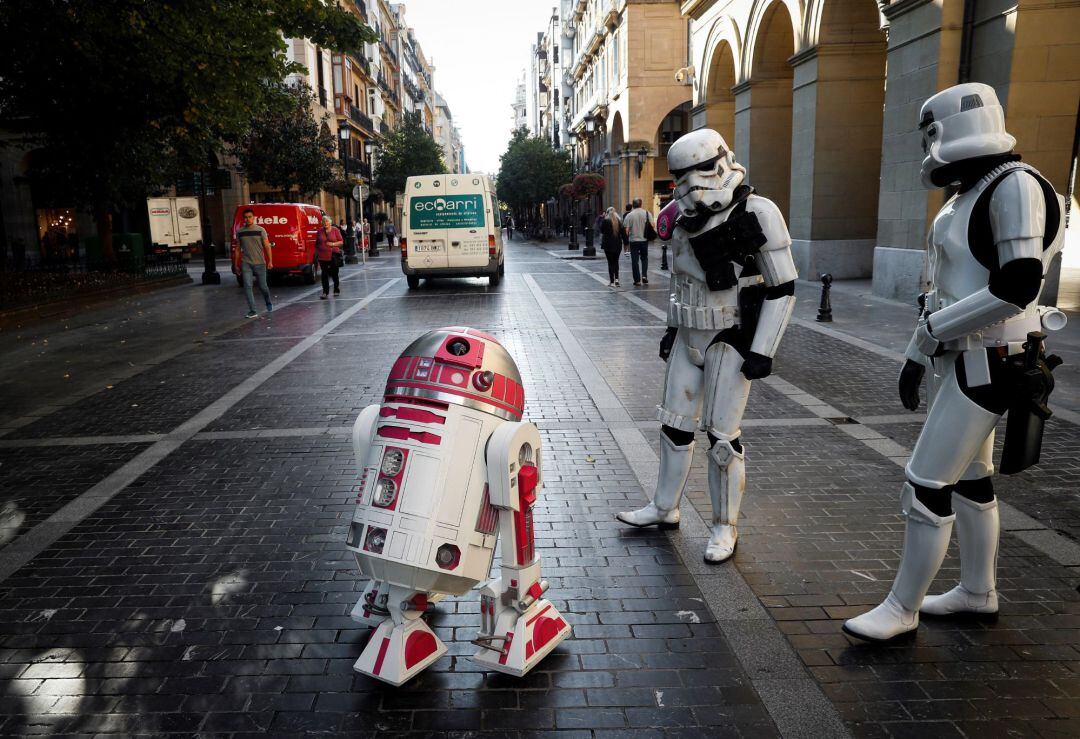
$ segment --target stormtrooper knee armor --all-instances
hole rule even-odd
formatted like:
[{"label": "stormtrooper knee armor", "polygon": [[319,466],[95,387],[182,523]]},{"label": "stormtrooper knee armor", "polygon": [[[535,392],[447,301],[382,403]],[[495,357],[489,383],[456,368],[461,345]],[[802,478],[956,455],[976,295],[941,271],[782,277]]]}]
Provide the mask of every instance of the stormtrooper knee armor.
[{"label": "stormtrooper knee armor", "polygon": [[[1037,307],[1044,274],[1063,243],[1062,200],[1038,172],[1010,152],[1016,140],[1005,131],[1003,113],[992,87],[968,82],[948,89],[928,99],[919,114],[925,154],[921,175],[928,188],[959,183],[959,190],[935,217],[928,239],[930,288],[909,346],[900,379],[900,399],[909,410],[918,409],[920,380],[929,369],[929,412],[907,469],[901,505],[906,519],[904,546],[896,579],[886,600],[872,611],[845,622],[844,631],[867,640],[885,640],[917,629],[919,615],[944,616],[957,613],[993,614],[997,612],[996,571],[999,524],[991,480],[994,427],[1004,414],[1009,413],[1001,471],[1015,473],[1038,461],[1042,422],[1029,423],[1052,391],[1055,359],[1042,354],[1040,329],[1054,330],[1064,325],[1062,314]],[[924,597],[943,560],[954,524],[960,545],[961,577],[959,585],[941,596]]]},{"label": "stormtrooper knee armor", "polygon": [[678,507],[692,460],[694,431],[709,431],[709,484],[713,510],[712,533],[704,558],[711,563],[726,561],[735,551],[737,521],[744,487],[745,463],[738,430],[752,379],[766,378],[794,306],[795,270],[786,226],[776,206],[743,183],[745,172],[718,132],[701,128],[682,137],[668,150],[669,169],[676,178],[675,200],[679,214],[671,234],[672,270],[667,333],[661,342],[660,356],[668,362],[663,399],[657,415],[663,426],[659,480],[652,501],[640,510],[618,513],[617,519],[631,525],[673,527],[679,523]]}]

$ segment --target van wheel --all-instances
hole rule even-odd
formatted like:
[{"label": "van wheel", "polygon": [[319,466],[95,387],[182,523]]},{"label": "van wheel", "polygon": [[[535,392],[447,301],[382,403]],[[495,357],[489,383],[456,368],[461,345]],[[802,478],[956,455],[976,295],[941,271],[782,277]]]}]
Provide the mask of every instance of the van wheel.
[{"label": "van wheel", "polygon": [[498,286],[501,281],[501,271],[497,271],[488,276],[488,282],[490,287]]},{"label": "van wheel", "polygon": [[505,275],[505,263],[499,264],[498,273],[501,278]]},{"label": "van wheel", "polygon": [[316,264],[312,263],[307,270],[304,271],[302,276],[304,284],[311,285],[316,283]]},{"label": "van wheel", "polygon": [[419,276],[411,275],[407,275],[406,278],[409,289],[418,289],[420,282]]}]

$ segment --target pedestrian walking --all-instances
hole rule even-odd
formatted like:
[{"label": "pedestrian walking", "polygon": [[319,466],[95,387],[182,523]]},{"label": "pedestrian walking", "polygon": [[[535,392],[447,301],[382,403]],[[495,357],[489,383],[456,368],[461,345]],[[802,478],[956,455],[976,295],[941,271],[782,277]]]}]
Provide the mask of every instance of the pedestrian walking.
[{"label": "pedestrian walking", "polygon": [[630,249],[632,273],[635,287],[649,284],[648,277],[648,253],[649,243],[656,238],[655,223],[651,214],[642,208],[642,201],[639,197],[633,200],[633,208],[624,218],[624,224],[627,230]]},{"label": "pedestrian walking", "polygon": [[392,221],[387,221],[384,231],[387,240],[388,248],[393,249],[395,245],[396,229]]},{"label": "pedestrian walking", "polygon": [[331,277],[334,285],[333,290],[335,295],[340,294],[339,275],[339,270],[343,260],[342,248],[344,241],[339,229],[333,225],[332,219],[328,216],[323,216],[323,226],[316,233],[316,257],[319,262],[321,270],[322,292],[320,299],[326,300],[329,293]]},{"label": "pedestrian walking", "polygon": [[601,226],[601,246],[607,260],[609,276],[609,287],[619,287],[619,261],[620,255],[623,250],[623,224],[614,207],[608,207]]},{"label": "pedestrian walking", "polygon": [[260,225],[255,224],[255,212],[249,208],[242,213],[244,224],[237,230],[238,254],[245,293],[249,308],[246,318],[256,318],[257,314],[253,292],[253,284],[256,279],[268,313],[272,312],[273,307],[267,281],[267,270],[273,268],[273,255],[266,230]]},{"label": "pedestrian walking", "polygon": [[514,225],[514,221],[512,216],[508,215],[506,219],[506,224],[507,240],[510,241],[513,239]]}]

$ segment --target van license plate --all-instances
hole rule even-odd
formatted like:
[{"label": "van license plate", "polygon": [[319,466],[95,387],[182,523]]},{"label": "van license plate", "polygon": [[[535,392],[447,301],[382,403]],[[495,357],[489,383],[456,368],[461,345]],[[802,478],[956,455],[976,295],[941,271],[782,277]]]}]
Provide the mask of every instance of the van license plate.
[{"label": "van license plate", "polygon": [[422,242],[414,244],[414,250],[419,253],[422,252],[436,252],[442,249],[442,242]]}]

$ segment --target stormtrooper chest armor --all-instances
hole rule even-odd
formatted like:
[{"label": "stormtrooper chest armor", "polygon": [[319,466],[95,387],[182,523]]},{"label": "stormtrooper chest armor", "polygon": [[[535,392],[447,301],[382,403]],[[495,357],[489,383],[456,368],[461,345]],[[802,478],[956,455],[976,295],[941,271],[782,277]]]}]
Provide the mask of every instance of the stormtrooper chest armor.
[{"label": "stormtrooper chest armor", "polygon": [[[990,272],[973,256],[968,239],[968,229],[972,210],[980,193],[977,187],[955,196],[946,203],[933,222],[928,255],[931,292],[928,296],[933,303],[926,306],[932,311],[951,305],[987,286]],[[983,247],[993,249],[992,244]]]},{"label": "stormtrooper chest armor", "polygon": [[[668,324],[683,328],[709,330],[722,330],[739,324],[738,299],[739,290],[747,285],[760,283],[762,279],[756,270],[750,270],[754,274],[744,276],[746,265],[734,263],[735,274],[738,278],[738,284],[728,289],[710,290],[706,282],[705,272],[698,260],[690,243],[690,234],[681,226],[676,228],[672,240],[672,290],[668,310]],[[716,228],[727,220],[734,208],[730,208],[709,219],[701,230],[693,235],[704,233]]]}]

